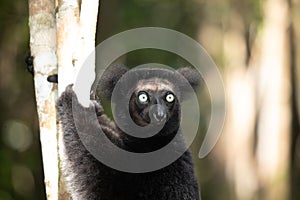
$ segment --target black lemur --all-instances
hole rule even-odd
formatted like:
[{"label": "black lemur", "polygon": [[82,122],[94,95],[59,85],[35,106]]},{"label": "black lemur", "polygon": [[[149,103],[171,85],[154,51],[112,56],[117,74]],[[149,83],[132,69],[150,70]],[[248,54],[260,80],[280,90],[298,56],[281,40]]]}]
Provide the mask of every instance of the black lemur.
[{"label": "black lemur", "polygon": [[[177,160],[167,166],[152,172],[140,173],[132,173],[124,172],[108,167],[95,158],[85,147],[80,139],[76,129],[72,112],[72,103],[81,108],[79,109],[95,109],[98,121],[105,135],[117,146],[127,151],[141,153],[154,151],[163,147],[171,141],[179,130],[181,117],[180,106],[184,98],[187,98],[187,91],[181,83],[178,74],[185,79],[195,89],[199,84],[201,79],[199,74],[194,70],[190,68],[181,68],[176,71],[164,69],[142,69],[142,75],[137,76],[136,80],[129,80],[133,93],[129,94],[125,90],[122,95],[130,95],[129,102],[129,111],[130,115],[126,117],[132,119],[138,126],[142,127],[146,126],[151,122],[159,124],[164,123],[163,128],[155,135],[148,138],[140,138],[124,133],[119,126],[108,118],[104,113],[101,104],[95,103],[88,108],[81,107],[71,86],[67,87],[58,100],[57,104],[58,116],[59,120],[62,125],[64,148],[66,159],[63,163],[63,170],[66,178],[67,186],[73,200],[188,200],[199,200],[199,190],[197,181],[194,173],[192,157],[188,149]],[[98,92],[101,97],[110,98],[116,84],[124,74],[131,71],[122,66],[115,66],[108,69],[102,77],[99,83]],[[122,116],[124,110],[121,106],[116,105],[116,113]],[[177,141],[185,146],[184,139]],[[156,105],[155,110],[150,109],[151,105]],[[108,148],[106,151],[110,155],[112,150]]]}]

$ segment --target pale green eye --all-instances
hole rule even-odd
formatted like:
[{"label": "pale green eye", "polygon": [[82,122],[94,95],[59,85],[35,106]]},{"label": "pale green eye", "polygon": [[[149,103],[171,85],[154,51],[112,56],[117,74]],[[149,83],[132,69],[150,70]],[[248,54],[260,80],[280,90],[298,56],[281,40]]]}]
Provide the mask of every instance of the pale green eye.
[{"label": "pale green eye", "polygon": [[166,97],[166,101],[170,103],[174,101],[175,98],[173,94],[168,94]]},{"label": "pale green eye", "polygon": [[142,94],[139,94],[138,98],[141,103],[144,103],[148,101],[148,96],[144,93],[140,93]]}]

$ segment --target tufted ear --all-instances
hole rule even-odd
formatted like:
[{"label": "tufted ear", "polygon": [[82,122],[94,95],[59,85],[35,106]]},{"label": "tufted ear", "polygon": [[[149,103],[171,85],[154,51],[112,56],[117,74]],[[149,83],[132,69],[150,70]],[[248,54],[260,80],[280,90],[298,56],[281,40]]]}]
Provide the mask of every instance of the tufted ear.
[{"label": "tufted ear", "polygon": [[202,78],[198,71],[192,68],[188,67],[182,67],[184,68],[180,68],[176,71],[179,73],[188,81],[191,87],[195,90],[199,87],[202,80]]},{"label": "tufted ear", "polygon": [[106,69],[101,77],[97,87],[97,94],[98,94],[100,98],[110,99],[114,88],[117,83],[122,76],[128,71],[128,68],[126,66],[122,65],[113,65]]}]

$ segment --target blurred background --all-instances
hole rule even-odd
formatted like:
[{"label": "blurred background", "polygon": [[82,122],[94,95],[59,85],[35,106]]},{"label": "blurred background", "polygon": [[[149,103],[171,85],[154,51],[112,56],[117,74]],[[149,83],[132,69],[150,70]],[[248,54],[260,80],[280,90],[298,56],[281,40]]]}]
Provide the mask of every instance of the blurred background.
[{"label": "blurred background", "polygon": [[[226,91],[227,116],[223,132],[216,146],[209,156],[201,160],[197,156],[207,124],[210,114],[210,104],[205,85],[199,95],[201,114],[204,120],[200,122],[199,133],[191,148],[194,154],[197,174],[201,187],[202,199],[207,200],[251,200],[277,200],[300,199],[300,122],[299,118],[300,104],[300,66],[300,0],[212,0],[208,1],[202,0],[101,0],[97,37],[98,43],[119,32],[138,27],[151,26],[170,28],[181,32],[198,41],[210,54],[222,73]],[[28,2],[21,0],[0,0],[0,7],[0,200],[14,200],[45,199],[39,132],[32,75],[27,72],[24,60],[29,50]],[[152,62],[162,63],[176,68],[186,65],[186,61],[166,52],[151,50],[143,50],[127,54],[120,59],[129,66]]]}]

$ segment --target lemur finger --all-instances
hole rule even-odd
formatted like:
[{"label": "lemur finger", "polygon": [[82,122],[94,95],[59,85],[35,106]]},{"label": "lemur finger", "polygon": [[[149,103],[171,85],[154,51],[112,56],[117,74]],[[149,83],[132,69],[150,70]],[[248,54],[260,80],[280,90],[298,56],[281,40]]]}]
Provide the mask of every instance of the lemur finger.
[{"label": "lemur finger", "polygon": [[55,75],[51,75],[47,77],[47,81],[53,83],[58,83],[58,74],[53,74]]},{"label": "lemur finger", "polygon": [[103,115],[104,114],[104,110],[101,104],[100,105],[97,101],[93,100],[91,102],[94,107],[95,107],[96,115],[99,116]]}]

